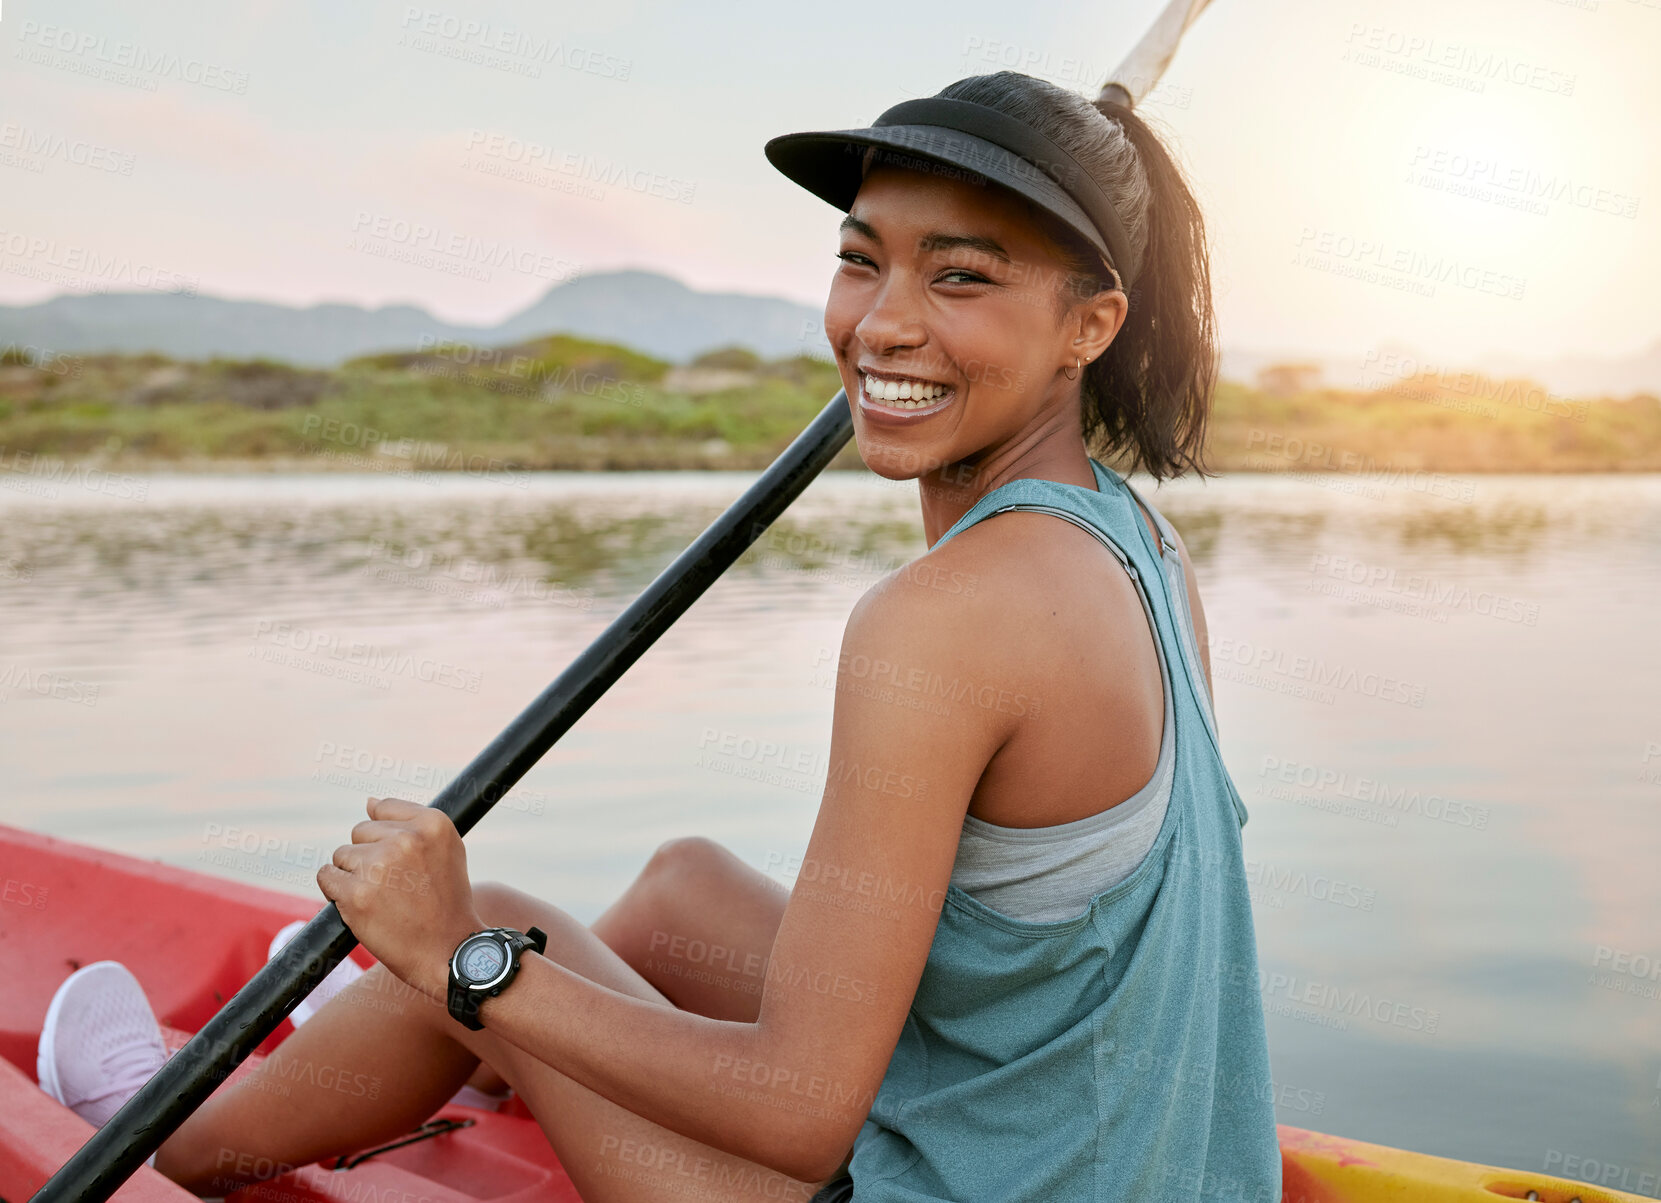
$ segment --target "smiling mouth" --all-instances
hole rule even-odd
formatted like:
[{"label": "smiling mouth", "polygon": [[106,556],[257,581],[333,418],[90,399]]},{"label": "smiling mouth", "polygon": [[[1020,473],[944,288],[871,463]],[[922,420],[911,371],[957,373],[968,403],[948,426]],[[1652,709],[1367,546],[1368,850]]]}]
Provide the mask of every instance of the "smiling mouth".
[{"label": "smiling mouth", "polygon": [[951,386],[921,379],[896,376],[879,378],[861,370],[859,374],[862,394],[869,403],[890,409],[901,410],[935,409],[940,407],[956,392]]}]

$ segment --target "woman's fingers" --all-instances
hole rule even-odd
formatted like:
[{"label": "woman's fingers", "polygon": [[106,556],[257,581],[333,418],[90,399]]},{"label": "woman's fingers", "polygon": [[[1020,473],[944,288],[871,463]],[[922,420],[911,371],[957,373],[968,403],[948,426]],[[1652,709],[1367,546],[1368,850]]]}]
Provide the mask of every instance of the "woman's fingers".
[{"label": "woman's fingers", "polygon": [[392,821],[409,820],[422,813],[431,810],[430,807],[394,798],[376,798],[372,797],[367,800],[367,812],[371,819]]},{"label": "woman's fingers", "polygon": [[364,861],[366,851],[359,843],[355,843],[340,846],[336,848],[331,859],[332,866],[346,873],[350,873],[360,868]]},{"label": "woman's fingers", "polygon": [[345,905],[348,901],[347,892],[353,886],[354,880],[352,874],[332,863],[326,863],[319,867],[316,877],[317,884],[325,897],[342,909],[343,920],[345,917]]},{"label": "woman's fingers", "polygon": [[356,844],[366,844],[386,839],[404,833],[413,835],[418,834],[408,822],[381,819],[360,821],[351,830],[351,843]]}]

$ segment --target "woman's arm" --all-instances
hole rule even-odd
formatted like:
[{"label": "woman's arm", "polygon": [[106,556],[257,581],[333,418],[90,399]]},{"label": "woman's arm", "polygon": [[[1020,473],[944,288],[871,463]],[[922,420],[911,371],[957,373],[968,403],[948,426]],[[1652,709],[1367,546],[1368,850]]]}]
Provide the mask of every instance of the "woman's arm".
[{"label": "woman's arm", "polygon": [[[982,588],[969,597],[929,586],[948,575],[899,571],[863,596],[848,620],[841,651],[827,779],[823,801],[770,957],[758,1018],[754,1023],[715,1020],[615,992],[540,956],[528,955],[511,988],[479,1009],[484,1027],[609,1099],[676,1132],[807,1181],[835,1172],[866,1117],[894,1050],[929,952],[968,804],[983,769],[1017,722],[1006,709],[950,697],[954,681],[995,688],[1012,673],[1020,642],[998,590]],[[375,823],[318,876],[362,941],[400,977],[435,997],[443,997],[449,955],[463,934],[483,924],[460,901],[452,860],[465,864],[453,826],[427,809],[403,821]],[[384,880],[444,879],[435,913],[418,920],[411,890],[397,900],[346,879],[369,876],[364,849],[379,843],[390,847],[372,856],[393,870]],[[415,837],[384,829],[409,825]],[[925,558],[945,558],[950,543]]]}]

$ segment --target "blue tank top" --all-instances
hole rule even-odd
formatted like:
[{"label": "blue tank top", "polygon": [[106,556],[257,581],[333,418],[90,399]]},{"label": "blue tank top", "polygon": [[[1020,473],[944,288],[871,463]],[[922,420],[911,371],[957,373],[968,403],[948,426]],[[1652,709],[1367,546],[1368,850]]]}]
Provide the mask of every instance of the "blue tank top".
[{"label": "blue tank top", "polygon": [[1246,810],[1222,760],[1197,650],[1191,641],[1182,563],[1162,517],[1156,546],[1123,478],[1091,458],[1097,489],[1038,479],[1014,479],[979,499],[940,541],[1008,508],[1050,512],[1095,534],[1130,574],[1173,672],[1176,775],[1165,817],[1151,850],[1129,877],[1093,896],[1084,914],[1051,923],[1015,920],[949,884],[923,975],[879,1091],[856,1139],[848,1167],[855,1203],[1066,1203],[1205,1199],[1210,1203],[1279,1203],[1281,1171],[1251,910],[1240,839]]}]

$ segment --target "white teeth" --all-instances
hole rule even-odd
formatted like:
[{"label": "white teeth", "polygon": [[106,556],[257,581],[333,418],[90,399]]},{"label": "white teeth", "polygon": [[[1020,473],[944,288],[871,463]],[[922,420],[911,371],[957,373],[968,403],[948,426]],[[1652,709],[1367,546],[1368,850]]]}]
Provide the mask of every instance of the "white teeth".
[{"label": "white teeth", "polygon": [[906,409],[918,409],[927,406],[949,391],[946,386],[918,381],[885,381],[864,374],[862,378],[867,397],[874,401],[882,402],[893,408]]}]

